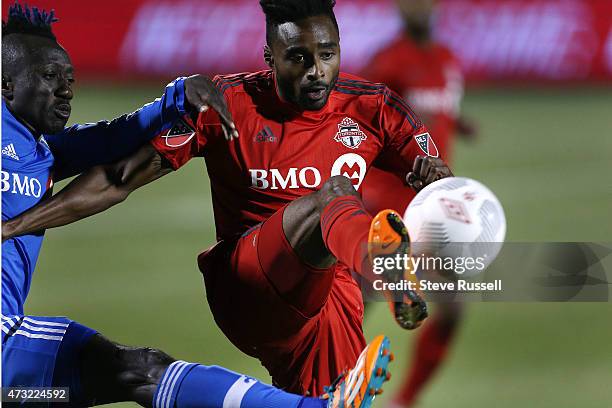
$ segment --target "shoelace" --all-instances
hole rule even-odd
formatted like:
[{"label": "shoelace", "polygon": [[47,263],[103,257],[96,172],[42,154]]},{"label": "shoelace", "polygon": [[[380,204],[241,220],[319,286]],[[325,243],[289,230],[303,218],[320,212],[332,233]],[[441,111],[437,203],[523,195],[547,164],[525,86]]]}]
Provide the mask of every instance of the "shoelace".
[{"label": "shoelace", "polygon": [[324,397],[331,398],[333,394],[336,390],[338,386],[347,373],[346,369],[330,384],[332,385],[326,386],[324,388]]}]

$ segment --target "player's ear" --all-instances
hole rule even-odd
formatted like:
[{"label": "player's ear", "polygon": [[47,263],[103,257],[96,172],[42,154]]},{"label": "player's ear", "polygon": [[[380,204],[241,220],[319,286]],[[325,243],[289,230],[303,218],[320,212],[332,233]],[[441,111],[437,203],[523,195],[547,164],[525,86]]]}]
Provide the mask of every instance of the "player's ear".
[{"label": "player's ear", "polygon": [[2,78],[2,95],[5,99],[10,100],[14,99],[13,98],[13,83],[10,76],[3,73]]},{"label": "player's ear", "polygon": [[272,55],[272,52],[269,46],[265,44],[264,49],[264,60],[267,65],[271,68],[273,68],[274,64],[274,59]]}]

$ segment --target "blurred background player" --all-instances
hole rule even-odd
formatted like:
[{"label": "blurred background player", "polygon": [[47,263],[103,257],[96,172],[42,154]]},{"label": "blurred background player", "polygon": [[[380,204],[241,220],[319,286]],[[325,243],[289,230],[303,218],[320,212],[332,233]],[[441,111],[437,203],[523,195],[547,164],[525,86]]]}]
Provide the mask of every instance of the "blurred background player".
[{"label": "blurred background player", "polygon": [[[2,251],[2,387],[68,387],[67,406],[87,406],[120,401],[134,401],[144,406],[163,407],[243,408],[276,407],[312,408],[353,406],[370,407],[375,392],[385,380],[376,370],[385,370],[389,361],[388,340],[380,335],[362,352],[357,369],[343,374],[335,385],[326,388],[326,398],[308,398],[291,394],[220,367],[178,361],[161,351],[145,347],[127,347],[111,341],[93,330],[65,317],[47,317],[24,315],[24,307],[45,232],[39,231],[16,237],[3,236]],[[16,4],[10,8],[8,20],[2,24],[2,219],[4,228],[7,220],[33,207],[51,193],[52,181],[68,177],[83,169],[127,154],[159,133],[180,135],[172,132],[182,121],[182,116],[190,107],[215,104],[194,84],[180,78],[168,86],[163,96],[133,113],[108,122],[65,128],[71,112],[73,69],[69,56],[58,43],[51,29],[55,14]],[[359,383],[346,384],[348,376],[365,379]]]},{"label": "blurred background player", "polygon": [[[463,78],[459,63],[449,48],[433,39],[432,21],[435,0],[395,0],[403,21],[403,29],[393,41],[376,53],[366,66],[363,76],[369,80],[383,83],[402,96],[421,118],[435,139],[438,153],[448,164],[451,160],[454,134],[470,139],[476,136],[474,127],[460,115],[460,106],[464,89]],[[418,333],[411,367],[395,399],[398,406],[411,406],[425,385],[443,361],[461,318],[461,305],[456,303],[438,303],[436,311]],[[373,166],[363,182],[363,196],[366,207],[373,215],[384,208],[391,208],[402,214],[416,193],[405,182],[393,174]],[[393,190],[398,194],[388,194]]]}]

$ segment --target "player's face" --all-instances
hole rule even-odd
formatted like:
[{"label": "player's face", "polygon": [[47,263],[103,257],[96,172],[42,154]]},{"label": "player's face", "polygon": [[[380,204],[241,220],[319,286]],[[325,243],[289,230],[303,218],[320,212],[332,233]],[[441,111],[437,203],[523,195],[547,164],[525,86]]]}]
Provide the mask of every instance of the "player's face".
[{"label": "player's face", "polygon": [[429,27],[431,16],[433,12],[434,4],[434,0],[396,0],[397,5],[407,26],[409,27]]},{"label": "player's face", "polygon": [[71,111],[70,103],[73,97],[72,86],[73,80],[73,69],[70,59],[65,50],[49,39],[26,39],[28,52],[19,60],[22,66],[15,70],[15,74],[11,79],[13,86],[12,98],[6,101],[13,113],[28,125],[36,132],[46,134],[54,134],[63,130],[69,118]]},{"label": "player's face", "polygon": [[332,20],[327,16],[315,16],[296,22],[290,22],[279,25],[274,39],[270,45],[272,58],[270,63],[275,73],[278,91],[283,99],[296,105],[305,110],[318,110],[325,105],[339,74],[340,55],[339,34]]}]

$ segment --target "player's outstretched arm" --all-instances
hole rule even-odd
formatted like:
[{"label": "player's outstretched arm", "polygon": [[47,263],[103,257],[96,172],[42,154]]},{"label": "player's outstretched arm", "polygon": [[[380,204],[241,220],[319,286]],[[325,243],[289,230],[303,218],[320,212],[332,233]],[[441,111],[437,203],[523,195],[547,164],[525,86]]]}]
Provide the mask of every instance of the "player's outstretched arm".
[{"label": "player's outstretched arm", "polygon": [[225,136],[228,140],[239,136],[223,95],[210,79],[201,75],[194,75],[186,78],[179,78],[168,85],[162,97],[129,114],[123,115],[110,121],[101,121],[96,123],[72,126],[55,135],[45,135],[45,139],[55,157],[54,170],[54,180],[58,181],[78,174],[94,166],[109,164],[132,154],[159,134],[166,134],[189,115],[195,124],[200,113],[210,109],[217,113]]},{"label": "player's outstretched arm", "polygon": [[69,224],[103,211],[125,200],[130,193],[138,188],[155,180],[172,171],[171,169],[152,146],[146,145],[129,157],[114,164],[93,167],[76,178],[57,194],[33,207],[15,218],[4,222],[2,226],[2,240],[34,232]]}]

